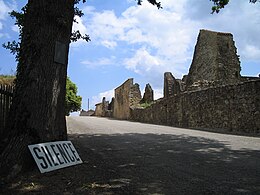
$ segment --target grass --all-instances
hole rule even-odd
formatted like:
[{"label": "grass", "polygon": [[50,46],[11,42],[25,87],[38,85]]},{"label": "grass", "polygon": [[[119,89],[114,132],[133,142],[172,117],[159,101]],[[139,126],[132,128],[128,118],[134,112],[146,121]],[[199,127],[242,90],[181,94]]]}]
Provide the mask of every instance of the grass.
[{"label": "grass", "polygon": [[13,85],[14,84],[15,76],[13,75],[0,75],[0,84],[7,85]]},{"label": "grass", "polygon": [[152,101],[151,103],[146,102],[141,104],[140,103],[140,107],[145,108],[147,108],[151,106],[152,105]]}]

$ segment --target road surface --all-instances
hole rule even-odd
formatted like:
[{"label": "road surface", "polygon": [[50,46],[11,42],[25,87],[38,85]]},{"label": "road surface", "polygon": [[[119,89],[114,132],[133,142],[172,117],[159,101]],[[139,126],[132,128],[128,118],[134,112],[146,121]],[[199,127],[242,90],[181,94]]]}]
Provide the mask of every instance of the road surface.
[{"label": "road surface", "polygon": [[95,176],[92,176],[95,181],[93,185],[95,189],[99,190],[97,194],[107,193],[114,194],[260,194],[260,138],[220,134],[194,130],[155,125],[93,117],[67,117],[67,123],[69,138],[73,141],[77,141],[76,145],[85,163],[97,170]]}]

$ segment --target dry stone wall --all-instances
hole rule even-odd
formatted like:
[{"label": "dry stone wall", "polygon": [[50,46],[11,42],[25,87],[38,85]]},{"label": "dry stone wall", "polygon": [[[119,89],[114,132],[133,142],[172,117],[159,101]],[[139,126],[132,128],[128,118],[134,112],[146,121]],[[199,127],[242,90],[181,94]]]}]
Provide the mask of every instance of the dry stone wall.
[{"label": "dry stone wall", "polygon": [[254,134],[260,136],[260,80],[254,80],[238,84],[206,89],[192,92],[187,92],[169,97],[169,98],[162,99],[156,103],[145,109],[140,109],[136,108],[131,110],[131,120],[142,122],[166,125],[189,128],[210,129],[221,132],[236,132]]},{"label": "dry stone wall", "polygon": [[181,127],[214,130],[220,132],[235,132],[251,134],[260,136],[260,78],[254,77],[241,77],[240,72],[240,63],[232,34],[228,33],[213,32],[201,29],[195,49],[192,63],[188,75],[185,75],[182,80],[173,78],[175,77],[169,72],[164,73],[164,98],[154,101],[145,108],[141,108],[140,103],[152,100],[153,92],[150,86],[146,87],[144,98],[142,99],[138,84],[133,84],[133,78],[126,80],[122,85],[115,89],[115,97],[110,109],[110,116],[120,119],[124,119],[142,122]]},{"label": "dry stone wall", "polygon": [[95,105],[96,107],[94,115],[96,116],[105,117],[108,109],[109,103],[110,102],[106,101],[105,97],[103,97],[102,102],[98,104]]},{"label": "dry stone wall", "polygon": [[130,109],[129,104],[130,106],[129,98],[129,94],[131,90],[131,86],[133,85],[133,79],[131,78],[126,81],[120,86],[115,89],[114,105],[113,116],[114,117],[120,119],[128,119],[130,115]]},{"label": "dry stone wall", "polygon": [[175,78],[173,76],[171,72],[165,72],[164,75],[164,97],[167,98],[173,95],[174,95],[174,82]]},{"label": "dry stone wall", "polygon": [[126,81],[120,86],[115,89],[115,93],[113,111],[113,117],[117,118],[118,119],[129,119],[130,115],[130,108],[132,108],[134,107],[140,102],[141,98],[141,93],[138,84],[133,84],[133,78],[131,78]]},{"label": "dry stone wall", "polygon": [[200,30],[200,31],[195,49],[192,63],[187,78],[187,87],[189,87],[196,82],[201,82],[205,81],[209,83],[213,81],[219,85],[222,85],[238,83],[240,80],[240,63],[239,59],[233,38],[233,35],[230,33],[226,33],[216,32],[205,30]]},{"label": "dry stone wall", "polygon": [[150,103],[154,101],[154,93],[152,87],[151,88],[150,84],[146,84],[144,95],[140,103]]}]

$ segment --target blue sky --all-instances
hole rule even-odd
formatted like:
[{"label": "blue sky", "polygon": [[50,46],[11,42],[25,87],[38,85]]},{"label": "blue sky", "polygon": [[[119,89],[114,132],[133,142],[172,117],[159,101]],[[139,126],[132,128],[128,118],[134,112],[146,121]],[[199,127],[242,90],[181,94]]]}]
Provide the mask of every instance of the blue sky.
[{"label": "blue sky", "polygon": [[[210,15],[212,3],[208,0],[161,0],[163,8],[161,11],[144,1],[142,6],[137,6],[135,0],[88,0],[87,3],[78,5],[85,14],[82,18],[76,18],[78,22],[73,28],[78,29],[83,33],[89,34],[92,41],[88,42],[79,41],[70,45],[68,74],[72,81],[77,84],[79,93],[83,98],[83,109],[87,109],[87,101],[89,97],[91,109],[94,109],[94,105],[102,100],[103,95],[109,99],[113,96],[113,89],[120,85],[128,78],[134,78],[134,81],[140,84],[141,91],[143,91],[146,83],[150,83],[155,92],[155,97],[158,98],[162,96],[163,81],[163,73],[167,71],[172,72],[175,77],[180,78],[185,74],[187,74],[190,66],[198,34],[200,29],[207,29],[215,31],[230,32],[234,35],[235,44],[240,56],[242,70],[241,75],[256,76],[260,73],[260,3],[256,4],[249,4],[247,0],[231,0],[230,4],[218,14]],[[17,40],[18,32],[13,20],[9,17],[8,13],[12,10],[18,10],[28,2],[24,0],[0,0],[0,44],[8,41]],[[1,47],[0,52],[1,59],[0,64],[0,74],[11,74],[15,72],[16,68],[16,63],[13,55],[8,51]]]}]

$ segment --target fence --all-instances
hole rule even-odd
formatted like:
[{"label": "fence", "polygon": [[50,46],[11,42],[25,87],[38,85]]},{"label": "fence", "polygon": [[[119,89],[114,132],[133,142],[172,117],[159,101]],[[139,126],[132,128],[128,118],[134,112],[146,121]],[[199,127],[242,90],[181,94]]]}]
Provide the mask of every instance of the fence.
[{"label": "fence", "polygon": [[7,119],[7,118],[12,101],[14,87],[12,86],[4,85],[0,85],[0,134],[1,136],[3,132],[6,125]]}]

